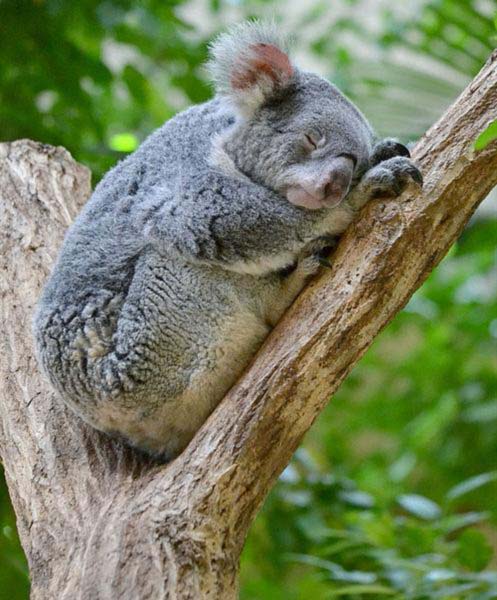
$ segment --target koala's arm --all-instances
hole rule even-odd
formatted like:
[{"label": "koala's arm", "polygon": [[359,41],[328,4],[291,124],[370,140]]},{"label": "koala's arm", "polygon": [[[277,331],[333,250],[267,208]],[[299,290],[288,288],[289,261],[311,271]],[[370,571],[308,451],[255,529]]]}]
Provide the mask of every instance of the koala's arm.
[{"label": "koala's arm", "polygon": [[287,200],[268,189],[251,181],[233,178],[213,169],[189,178],[186,184],[169,197],[167,193],[160,199],[161,190],[157,190],[157,195],[141,213],[142,232],[166,252],[176,252],[191,261],[216,264],[233,271],[256,274],[262,274],[280,269],[293,262],[296,255],[307,243],[320,235],[323,219],[330,219],[329,211],[310,211],[290,204]]},{"label": "koala's arm", "polygon": [[354,218],[358,210],[370,199],[381,196],[398,196],[412,179],[421,184],[421,175],[410,159],[408,149],[391,139],[378,141],[373,150],[369,168],[355,184],[343,204],[331,209],[311,210],[292,204],[284,197],[253,181],[224,174],[221,169],[200,167],[194,174],[189,170],[172,185],[156,187],[151,197],[138,208],[138,218],[133,222],[155,246],[167,253],[176,253],[193,262],[212,263],[237,272],[261,275],[281,269],[293,263],[296,257],[311,242],[324,236],[335,236],[341,234]]}]

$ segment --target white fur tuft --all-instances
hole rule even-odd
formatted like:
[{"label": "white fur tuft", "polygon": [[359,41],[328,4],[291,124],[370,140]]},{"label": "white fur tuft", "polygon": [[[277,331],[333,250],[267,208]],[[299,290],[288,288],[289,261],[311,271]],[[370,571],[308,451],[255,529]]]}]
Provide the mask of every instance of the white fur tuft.
[{"label": "white fur tuft", "polygon": [[[235,25],[225,33],[220,35],[210,46],[210,59],[207,65],[216,88],[217,93],[230,97],[244,113],[250,113],[262,103],[280,82],[270,78],[263,72],[258,76],[256,81],[240,89],[233,84],[234,77],[241,71],[243,73],[245,69],[250,70],[250,63],[254,56],[254,47],[261,44],[275,47],[286,55],[288,51],[288,44],[286,39],[279,31],[275,23],[271,22],[248,21]],[[287,73],[282,72],[282,79]]]}]

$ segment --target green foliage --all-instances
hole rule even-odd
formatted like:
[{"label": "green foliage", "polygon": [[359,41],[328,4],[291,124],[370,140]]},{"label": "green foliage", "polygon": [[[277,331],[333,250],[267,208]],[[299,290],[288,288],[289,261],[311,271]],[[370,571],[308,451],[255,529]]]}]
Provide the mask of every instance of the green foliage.
[{"label": "green foliage", "polygon": [[0,485],[0,600],[23,600],[28,597],[29,587],[28,571],[25,558],[20,547],[16,531],[15,520],[9,501],[7,489],[5,485]]},{"label": "green foliage", "polygon": [[[375,28],[369,27],[367,20],[358,18],[357,12],[349,11],[350,16],[339,19],[313,42],[313,50],[327,57],[328,73],[355,101],[382,134],[390,135],[392,131],[405,140],[417,139],[434,122],[480,68],[497,43],[493,21],[494,6],[473,0],[431,0],[422,2],[402,3],[401,11],[397,3],[384,3],[385,8],[375,16],[378,22]],[[310,23],[314,25],[324,18],[322,13],[310,16]],[[328,13],[328,3],[322,3],[323,11]]]},{"label": "green foliage", "polygon": [[494,121],[488,125],[488,126],[478,137],[475,142],[474,146],[477,151],[485,149],[491,142],[497,139],[497,121]]},{"label": "green foliage", "polygon": [[[497,435],[497,218],[474,220],[447,257],[376,342],[337,393],[269,497],[250,534],[242,559],[242,600],[280,600],[390,598],[400,599],[487,600],[497,597]],[[147,134],[183,107],[210,97],[210,91],[202,68],[208,39],[226,20],[274,13],[283,24],[287,22],[288,3],[283,0],[200,0],[194,4],[208,15],[208,29],[191,26],[192,4],[181,0],[86,0],[72,4],[58,0],[0,0],[0,132],[4,139],[28,137],[67,147],[77,159],[91,167],[96,180],[116,161],[134,149]],[[295,27],[297,49],[310,53],[323,72],[344,88],[371,119],[380,133],[411,139],[423,133],[476,73],[496,44],[493,3],[474,0],[422,0],[418,3],[381,3],[373,29],[358,0],[315,0],[306,6]],[[27,568],[18,543],[5,487],[0,487],[0,600],[28,598]],[[495,122],[475,141],[475,150],[483,149],[495,136]]]},{"label": "green foliage", "polygon": [[[249,538],[242,565],[242,574],[245,580],[242,599],[285,597],[290,600],[311,597],[302,595],[301,582],[311,586],[318,598],[381,596],[386,595],[401,599],[452,598],[474,598],[477,591],[484,598],[493,598],[497,593],[497,573],[481,573],[491,559],[493,552],[485,534],[477,528],[489,517],[484,513],[455,511],[446,496],[440,504],[418,494],[397,494],[391,482],[383,481],[392,491],[387,498],[359,490],[352,479],[325,474],[302,448],[268,501],[262,517],[257,521]],[[268,579],[285,580],[279,595],[275,595],[275,588],[267,585]],[[257,560],[261,556],[273,558],[270,563]],[[288,548],[295,548],[299,552],[288,552]]]},{"label": "green foliage", "polygon": [[[189,25],[175,14],[180,1],[145,0],[138,3],[131,0],[86,0],[82,2],[62,2],[58,0],[19,0],[1,2],[0,35],[0,130],[3,139],[28,137],[68,148],[77,159],[91,167],[97,179],[121,157],[132,148],[129,141],[133,137],[140,140],[181,108],[206,99],[210,94],[209,88],[198,67],[206,58],[205,40],[196,36]],[[116,136],[128,136],[128,143],[116,143]]]}]

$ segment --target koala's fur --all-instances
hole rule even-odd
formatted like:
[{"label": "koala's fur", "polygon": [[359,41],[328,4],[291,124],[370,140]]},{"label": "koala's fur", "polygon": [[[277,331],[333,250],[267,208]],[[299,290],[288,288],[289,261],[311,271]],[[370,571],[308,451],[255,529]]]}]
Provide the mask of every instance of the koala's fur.
[{"label": "koala's fur", "polygon": [[398,195],[410,177],[420,182],[420,176],[403,147],[392,141],[376,142],[372,130],[360,112],[333,86],[316,75],[299,71],[291,63],[273,27],[253,23],[240,25],[213,45],[211,66],[219,94],[211,101],[177,115],[149,137],[136,152],[115,167],[103,179],[66,236],[60,255],[40,300],[33,324],[40,363],[65,402],[87,422],[102,431],[123,436],[129,443],[154,454],[171,457],[180,452],[241,373],[266,336],[318,266],[316,254],[349,225],[359,208],[374,195]]}]

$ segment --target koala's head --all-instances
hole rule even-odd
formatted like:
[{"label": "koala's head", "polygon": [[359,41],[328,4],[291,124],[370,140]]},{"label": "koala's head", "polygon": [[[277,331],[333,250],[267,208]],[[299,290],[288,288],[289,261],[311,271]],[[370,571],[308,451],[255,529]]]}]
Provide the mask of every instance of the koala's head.
[{"label": "koala's head", "polygon": [[220,37],[211,47],[210,69],[216,84],[216,92],[230,101],[237,115],[236,125],[223,142],[223,148],[239,170],[251,179],[284,195],[294,204],[311,209],[317,209],[336,206],[344,199],[352,184],[367,167],[373,144],[373,132],[363,115],[336,87],[317,75],[300,71],[291,63],[284,43],[273,25],[252,22],[239,25]]}]

